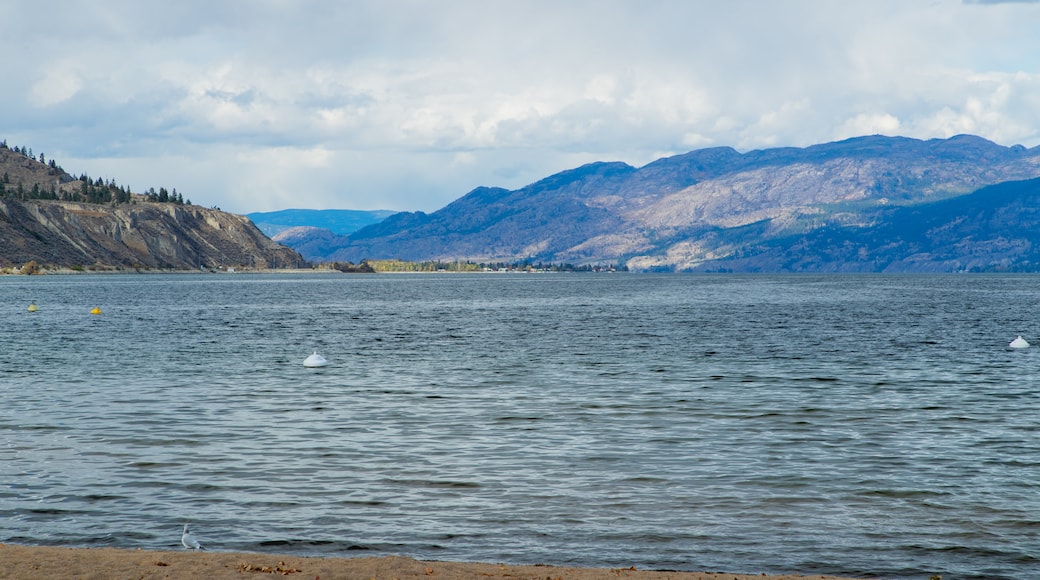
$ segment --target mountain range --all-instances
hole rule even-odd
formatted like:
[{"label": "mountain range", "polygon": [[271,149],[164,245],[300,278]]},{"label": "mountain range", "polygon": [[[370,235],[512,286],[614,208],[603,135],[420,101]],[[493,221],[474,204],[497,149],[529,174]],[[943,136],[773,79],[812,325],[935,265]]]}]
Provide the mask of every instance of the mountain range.
[{"label": "mountain range", "polygon": [[875,135],[801,148],[772,148],[741,153],[729,147],[708,148],[658,160],[639,168],[618,162],[597,162],[559,173],[516,190],[480,186],[434,213],[402,212],[346,235],[317,230],[303,231],[282,240],[310,260],[324,261],[383,259],[496,262],[536,261],[557,263],[622,265],[637,271],[737,271],[746,272],[1040,270],[1040,254],[1034,233],[1040,230],[1040,147],[1002,146],[972,135],[926,140]]},{"label": "mountain range", "polygon": [[348,210],[332,209],[324,210],[302,209],[288,209],[271,212],[257,212],[245,214],[266,236],[273,237],[294,228],[318,228],[340,235],[348,235],[368,225],[378,223],[396,212],[385,210]]},{"label": "mountain range", "polygon": [[35,261],[45,266],[102,268],[297,267],[313,262],[359,262],[369,259],[425,261],[526,262],[624,267],[636,271],[840,272],[1038,271],[1040,262],[1040,147],[1004,146],[970,135],[928,140],[873,135],[801,148],[772,148],[741,153],[727,146],[703,149],[658,160],[638,168],[620,162],[598,162],[558,173],[516,190],[481,186],[433,213],[294,210],[251,214],[282,246],[268,238],[249,218],[193,205],[175,191],[133,193],[111,181],[74,176],[26,150],[0,144],[0,267]]}]

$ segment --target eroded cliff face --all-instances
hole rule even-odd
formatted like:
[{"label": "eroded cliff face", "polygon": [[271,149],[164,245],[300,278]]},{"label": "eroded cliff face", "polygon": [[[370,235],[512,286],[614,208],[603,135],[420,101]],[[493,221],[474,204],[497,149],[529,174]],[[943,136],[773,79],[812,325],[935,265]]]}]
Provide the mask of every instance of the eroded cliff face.
[{"label": "eroded cliff face", "polygon": [[55,201],[21,201],[0,198],[0,266],[15,266],[34,261],[45,267],[81,267],[190,269],[229,267],[246,269],[293,268],[305,266],[305,261],[298,253],[267,238],[248,218],[198,206],[142,202],[114,206]]}]

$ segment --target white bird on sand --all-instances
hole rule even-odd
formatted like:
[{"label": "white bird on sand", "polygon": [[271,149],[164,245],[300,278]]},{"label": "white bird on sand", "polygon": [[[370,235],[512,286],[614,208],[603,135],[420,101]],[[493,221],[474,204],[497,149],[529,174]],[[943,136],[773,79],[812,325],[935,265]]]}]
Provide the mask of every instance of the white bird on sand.
[{"label": "white bird on sand", "polygon": [[204,550],[204,549],[197,539],[190,533],[188,525],[185,523],[182,535],[181,541],[185,548],[194,550],[192,551]]}]

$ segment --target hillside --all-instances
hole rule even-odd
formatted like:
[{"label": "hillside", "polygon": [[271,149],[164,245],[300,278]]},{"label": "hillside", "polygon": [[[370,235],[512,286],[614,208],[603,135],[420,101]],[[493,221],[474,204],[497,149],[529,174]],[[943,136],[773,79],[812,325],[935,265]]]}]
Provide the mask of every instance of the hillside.
[{"label": "hillside", "polygon": [[[962,135],[948,139],[919,140],[899,137],[871,136],[801,148],[778,148],[741,153],[726,147],[703,149],[659,160],[639,168],[620,163],[595,163],[557,174],[517,190],[480,187],[434,213],[399,213],[347,236],[328,236],[309,247],[310,255],[325,259],[356,262],[365,259],[511,261],[530,260],[579,264],[623,263],[633,270],[699,270],[726,269],[766,271],[841,269],[811,255],[793,263],[776,248],[798,243],[815,232],[829,232],[833,243],[841,245],[841,238],[871,229],[901,207],[931,206],[933,202],[965,195],[996,183],[1040,177],[1040,148],[1004,147],[975,136]],[[835,253],[812,245],[814,251]]]},{"label": "hillside", "polygon": [[119,268],[157,268],[188,269],[229,267],[242,268],[281,268],[302,267],[306,262],[296,252],[267,238],[247,218],[185,203],[180,195],[161,188],[161,194],[135,194],[110,182],[72,177],[53,162],[48,163],[7,147],[5,142],[0,149],[0,266],[9,271],[32,261],[43,267],[106,269]]},{"label": "hillside", "polygon": [[[769,239],[755,245],[749,245],[743,252],[693,269],[703,271],[775,271],[777,263],[786,271],[839,272],[979,272],[1040,271],[1040,179],[995,184],[967,195],[916,206],[890,208],[878,214],[870,227],[826,226],[802,235]],[[756,237],[750,232],[735,232],[734,237]]]}]

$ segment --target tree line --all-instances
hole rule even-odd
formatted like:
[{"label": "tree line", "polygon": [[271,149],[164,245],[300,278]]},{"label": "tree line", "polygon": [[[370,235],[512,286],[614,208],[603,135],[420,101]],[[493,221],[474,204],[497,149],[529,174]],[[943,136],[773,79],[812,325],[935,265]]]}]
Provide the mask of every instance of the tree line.
[{"label": "tree line", "polygon": [[[30,187],[25,186],[20,180],[17,184],[13,184],[9,174],[6,170],[0,178],[0,199],[5,197],[22,200],[55,200],[99,204],[121,204],[134,202],[133,194],[128,187],[119,185],[113,180],[93,179],[84,173],[78,179],[80,187],[62,187],[63,183],[67,183],[74,179],[53,159],[47,160],[44,153],[35,156],[31,148],[8,145],[6,139],[0,141],[0,148],[15,152],[49,167],[52,174],[56,174],[56,180],[48,186],[42,186],[37,182]],[[179,205],[191,205],[191,201],[186,199],[174,189],[170,191],[161,186],[157,192],[154,187],[141,194],[146,201],[158,203],[169,203]]]}]

